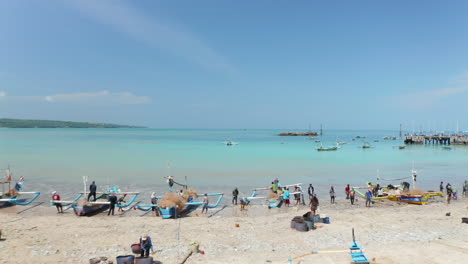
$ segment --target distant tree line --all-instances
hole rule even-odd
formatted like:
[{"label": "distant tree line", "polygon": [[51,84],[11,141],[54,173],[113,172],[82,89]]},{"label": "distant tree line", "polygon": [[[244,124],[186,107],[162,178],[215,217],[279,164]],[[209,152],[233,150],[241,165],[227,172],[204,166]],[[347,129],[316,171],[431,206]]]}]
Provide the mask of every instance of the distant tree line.
[{"label": "distant tree line", "polygon": [[0,120],[0,127],[7,128],[143,128],[145,127],[111,124],[102,123],[80,122],[63,121],[43,120],[32,120],[14,119],[10,119],[4,118]]}]

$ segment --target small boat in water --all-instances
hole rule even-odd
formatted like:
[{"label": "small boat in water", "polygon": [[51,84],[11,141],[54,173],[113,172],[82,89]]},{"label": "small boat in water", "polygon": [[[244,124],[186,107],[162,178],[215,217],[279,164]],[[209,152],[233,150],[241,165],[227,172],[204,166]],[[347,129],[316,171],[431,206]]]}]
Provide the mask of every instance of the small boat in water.
[{"label": "small boat in water", "polygon": [[341,141],[343,142],[339,142],[336,144],[340,145],[349,144],[346,142]]},{"label": "small boat in water", "polygon": [[367,149],[373,147],[367,143],[364,143],[362,146],[363,149]]},{"label": "small boat in water", "polygon": [[451,150],[453,148],[449,146],[443,146],[443,149],[447,150]]},{"label": "small boat in water", "polygon": [[405,149],[406,146],[405,145],[401,145],[397,147],[400,149]]},{"label": "small boat in water", "polygon": [[336,151],[338,148],[338,146],[333,146],[325,147],[321,146],[315,149],[318,151]]}]

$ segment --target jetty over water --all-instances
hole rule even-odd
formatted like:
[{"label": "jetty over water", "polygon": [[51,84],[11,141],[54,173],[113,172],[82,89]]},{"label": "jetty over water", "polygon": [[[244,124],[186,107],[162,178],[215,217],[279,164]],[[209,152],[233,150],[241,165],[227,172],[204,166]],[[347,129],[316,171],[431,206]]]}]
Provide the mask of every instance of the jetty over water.
[{"label": "jetty over water", "polygon": [[404,139],[404,143],[407,144],[439,144],[448,145],[452,144],[461,145],[468,145],[468,135],[405,135]]}]

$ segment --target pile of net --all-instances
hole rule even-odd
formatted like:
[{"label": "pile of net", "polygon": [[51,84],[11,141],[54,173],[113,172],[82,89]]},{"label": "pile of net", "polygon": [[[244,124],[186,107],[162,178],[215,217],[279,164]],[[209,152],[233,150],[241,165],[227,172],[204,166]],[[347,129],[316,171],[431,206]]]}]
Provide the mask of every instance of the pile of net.
[{"label": "pile of net", "polygon": [[412,190],[407,193],[409,195],[423,195],[426,193],[422,190],[416,189],[414,190]]},{"label": "pile of net", "polygon": [[173,206],[176,208],[177,212],[181,212],[185,207],[185,203],[186,201],[183,197],[176,194],[172,192],[168,192],[158,201],[158,205],[162,208],[165,209],[169,208]]},{"label": "pile of net", "polygon": [[18,190],[14,189],[10,189],[9,191],[4,194],[8,197],[13,197],[17,195],[18,194]]},{"label": "pile of net", "polygon": [[270,190],[268,195],[267,198],[267,199],[272,200],[276,200],[278,198],[278,194],[274,193]]},{"label": "pile of net", "polygon": [[188,198],[191,197],[194,199],[197,198],[198,195],[195,189],[191,188],[188,189],[188,190],[184,192],[183,197],[185,201],[188,201]]}]

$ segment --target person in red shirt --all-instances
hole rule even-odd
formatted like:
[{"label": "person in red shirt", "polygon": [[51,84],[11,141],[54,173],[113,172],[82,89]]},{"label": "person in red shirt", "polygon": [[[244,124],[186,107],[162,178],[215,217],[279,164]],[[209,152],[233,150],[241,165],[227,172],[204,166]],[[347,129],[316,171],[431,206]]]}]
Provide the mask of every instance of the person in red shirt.
[{"label": "person in red shirt", "polygon": [[[55,190],[52,194],[52,200],[55,201],[60,201],[60,196]],[[54,205],[56,206],[58,213],[63,213],[63,208],[61,203],[55,203],[54,201]]]},{"label": "person in red shirt", "polygon": [[350,187],[348,183],[347,186],[345,188],[346,195],[346,199],[349,199],[350,197],[349,198],[350,194]]}]

